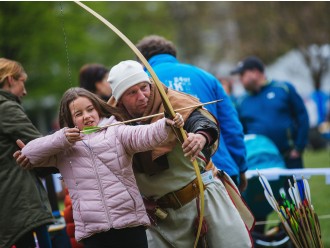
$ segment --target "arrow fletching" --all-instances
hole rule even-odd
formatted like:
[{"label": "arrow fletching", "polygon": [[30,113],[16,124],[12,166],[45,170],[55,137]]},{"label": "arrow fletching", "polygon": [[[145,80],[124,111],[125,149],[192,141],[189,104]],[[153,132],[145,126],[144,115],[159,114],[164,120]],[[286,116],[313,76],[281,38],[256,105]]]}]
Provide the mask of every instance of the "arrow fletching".
[{"label": "arrow fletching", "polygon": [[86,128],[85,126],[81,132],[84,134],[90,134],[95,132],[100,131],[101,128],[96,126],[86,126]]},{"label": "arrow fletching", "polygon": [[309,184],[307,180],[308,179],[303,178],[304,187],[305,191],[305,195],[309,203],[311,204],[311,196]]}]

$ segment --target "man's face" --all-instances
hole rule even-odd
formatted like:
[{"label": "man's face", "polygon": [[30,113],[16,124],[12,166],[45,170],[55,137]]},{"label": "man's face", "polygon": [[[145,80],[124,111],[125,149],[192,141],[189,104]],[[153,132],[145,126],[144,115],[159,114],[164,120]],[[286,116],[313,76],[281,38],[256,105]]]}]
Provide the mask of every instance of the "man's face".
[{"label": "man's face", "polygon": [[260,73],[258,70],[254,69],[252,70],[247,70],[243,71],[240,75],[240,80],[244,88],[248,91],[257,91],[259,86],[258,87],[258,82],[260,77]]},{"label": "man's face", "polygon": [[133,86],[126,90],[119,100],[119,104],[122,104],[126,109],[131,116],[135,118],[141,117],[145,111],[149,100],[150,94],[150,84],[146,82],[142,82]]}]

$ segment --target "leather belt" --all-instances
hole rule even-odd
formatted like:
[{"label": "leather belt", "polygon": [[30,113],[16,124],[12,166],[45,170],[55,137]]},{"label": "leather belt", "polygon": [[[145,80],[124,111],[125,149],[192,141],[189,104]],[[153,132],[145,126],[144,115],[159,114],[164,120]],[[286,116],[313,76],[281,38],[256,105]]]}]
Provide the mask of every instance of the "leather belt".
[{"label": "leather belt", "polygon": [[[197,179],[196,177],[195,179],[185,186],[179,190],[168,193],[160,198],[156,201],[160,208],[167,208],[178,209],[180,208],[194,199],[198,196],[200,191],[198,186]],[[203,185],[203,189],[205,190],[205,185]]]}]

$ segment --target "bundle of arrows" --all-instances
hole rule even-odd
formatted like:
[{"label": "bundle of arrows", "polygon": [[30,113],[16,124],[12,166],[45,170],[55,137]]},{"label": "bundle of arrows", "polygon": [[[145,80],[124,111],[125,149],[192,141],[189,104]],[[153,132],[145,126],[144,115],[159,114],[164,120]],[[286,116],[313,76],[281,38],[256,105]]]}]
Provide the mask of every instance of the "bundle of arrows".
[{"label": "bundle of arrows", "polygon": [[289,187],[287,190],[289,198],[283,189],[280,190],[280,197],[276,201],[269,183],[265,176],[258,171],[260,181],[262,185],[266,199],[277,214],[282,224],[285,231],[291,239],[293,245],[297,248],[322,248],[324,247],[322,242],[320,225],[318,219],[311,201],[311,195],[308,180],[303,177],[297,181],[294,175],[292,184],[289,178]]}]

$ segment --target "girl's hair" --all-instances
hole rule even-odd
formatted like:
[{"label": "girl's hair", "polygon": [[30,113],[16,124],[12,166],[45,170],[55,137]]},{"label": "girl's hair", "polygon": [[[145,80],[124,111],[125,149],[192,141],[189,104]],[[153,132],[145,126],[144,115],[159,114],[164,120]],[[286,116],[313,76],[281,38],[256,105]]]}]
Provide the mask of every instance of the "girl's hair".
[{"label": "girl's hair", "polygon": [[103,80],[105,76],[109,71],[106,67],[100,64],[86,64],[80,69],[79,76],[79,81],[80,87],[81,87],[90,91],[94,93],[96,92],[96,82],[102,81]]},{"label": "girl's hair", "polygon": [[79,97],[85,97],[89,99],[98,113],[100,118],[105,117],[109,117],[113,114],[119,122],[122,120],[121,116],[119,112],[116,108],[112,107],[105,102],[96,95],[92,93],[85,89],[77,87],[69,89],[64,93],[60,103],[59,116],[59,120],[60,128],[67,127],[71,128],[75,126],[69,107],[70,103],[77,99]]},{"label": "girl's hair", "polygon": [[4,58],[0,58],[0,88],[3,88],[4,84],[4,83],[9,76],[11,76],[15,79],[17,80],[22,74],[26,74],[26,73],[22,65],[18,62]]}]

